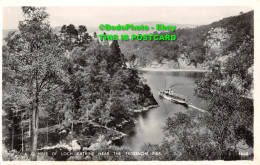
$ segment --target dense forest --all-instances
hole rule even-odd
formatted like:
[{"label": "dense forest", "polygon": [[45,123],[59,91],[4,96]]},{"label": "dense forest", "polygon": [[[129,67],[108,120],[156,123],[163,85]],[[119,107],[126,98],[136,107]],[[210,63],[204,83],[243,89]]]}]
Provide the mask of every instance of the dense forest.
[{"label": "dense forest", "polygon": [[111,44],[104,42],[99,42],[96,38],[89,35],[85,26],[80,26],[77,28],[72,24],[62,27],[59,36],[54,34],[48,22],[48,15],[44,8],[28,7],[23,7],[22,9],[26,20],[19,22],[19,32],[13,32],[9,33],[5,40],[7,44],[3,46],[3,141],[6,149],[10,151],[15,150],[23,153],[28,152],[31,160],[36,160],[37,156],[37,150],[45,146],[52,146],[59,143],[66,144],[75,139],[80,143],[82,147],[87,147],[96,142],[97,139],[102,136],[104,141],[119,138],[124,134],[117,129],[124,124],[134,121],[134,110],[157,104],[150,91],[149,87],[142,78],[138,75],[138,71],[134,68],[126,68],[126,60],[124,56],[121,52],[116,40]]},{"label": "dense forest", "polygon": [[[3,63],[3,121],[2,125],[3,133],[3,160],[10,160],[229,160],[252,159],[254,154],[243,156],[239,153],[239,143],[244,143],[250,148],[254,148],[253,123],[254,106],[251,94],[253,87],[254,44],[253,11],[241,15],[227,18],[211,24],[187,29],[178,29],[173,32],[161,33],[161,35],[174,33],[177,37],[177,41],[115,41],[111,42],[98,40],[96,33],[89,34],[86,26],[82,25],[77,27],[72,24],[62,26],[58,34],[51,29],[45,8],[39,7],[22,7],[25,19],[19,23],[19,30],[9,33],[5,39],[2,55]],[[139,156],[129,155],[64,155],[58,154],[65,151],[104,152],[131,152],[127,147],[114,145],[112,141],[121,138],[126,135],[121,129],[123,125],[134,125],[136,114],[139,110],[146,109],[157,104],[148,85],[137,69],[138,66],[146,66],[154,60],[160,63],[171,61],[178,63],[180,58],[188,59],[190,65],[198,66],[203,64],[209,70],[204,77],[196,82],[196,95],[207,102],[207,113],[195,113],[191,111],[187,113],[177,113],[166,120],[163,130],[165,137],[161,143],[155,144],[145,144],[141,147],[143,152],[160,152],[160,155],[143,155]],[[39,154],[43,151],[47,151],[47,155]],[[52,152],[59,153],[52,156]]]}]

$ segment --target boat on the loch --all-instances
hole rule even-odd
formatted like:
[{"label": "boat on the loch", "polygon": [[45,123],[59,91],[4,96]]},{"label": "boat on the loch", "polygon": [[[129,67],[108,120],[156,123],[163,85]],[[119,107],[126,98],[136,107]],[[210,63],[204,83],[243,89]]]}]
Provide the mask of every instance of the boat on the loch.
[{"label": "boat on the loch", "polygon": [[175,103],[182,104],[185,106],[188,106],[189,100],[189,98],[185,96],[175,93],[173,90],[167,89],[168,90],[160,91],[159,92],[159,98],[163,98]]}]

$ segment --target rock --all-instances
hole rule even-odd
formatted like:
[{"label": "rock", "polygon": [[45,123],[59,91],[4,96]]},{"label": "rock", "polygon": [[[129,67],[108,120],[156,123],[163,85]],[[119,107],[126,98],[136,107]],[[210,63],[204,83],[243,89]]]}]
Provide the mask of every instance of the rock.
[{"label": "rock", "polygon": [[78,144],[77,140],[73,139],[75,140],[72,140],[71,145],[72,145],[72,149],[73,151],[77,151],[81,150],[81,146]]}]

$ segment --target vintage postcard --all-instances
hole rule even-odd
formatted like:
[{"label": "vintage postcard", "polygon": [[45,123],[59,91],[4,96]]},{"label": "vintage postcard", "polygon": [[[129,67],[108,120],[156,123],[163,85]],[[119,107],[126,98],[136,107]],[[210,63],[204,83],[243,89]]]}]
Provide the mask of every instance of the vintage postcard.
[{"label": "vintage postcard", "polygon": [[123,161],[127,162],[152,161],[160,162],[187,161],[234,161],[241,164],[254,163],[259,159],[256,154],[258,132],[256,123],[257,97],[256,91],[259,80],[255,53],[256,45],[256,17],[257,9],[250,5],[215,5],[207,6],[191,5],[125,6],[99,6],[77,5],[73,6],[23,5],[2,5],[2,68],[2,143],[1,156],[4,163],[35,161],[39,162],[46,161]]}]

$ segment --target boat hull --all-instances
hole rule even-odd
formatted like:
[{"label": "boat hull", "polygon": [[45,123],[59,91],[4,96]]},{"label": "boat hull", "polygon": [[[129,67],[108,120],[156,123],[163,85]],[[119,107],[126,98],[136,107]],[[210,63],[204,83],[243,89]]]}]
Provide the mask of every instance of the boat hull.
[{"label": "boat hull", "polygon": [[170,101],[178,104],[187,105],[187,103],[181,100],[176,99],[171,97],[164,94],[159,94],[159,97],[162,98],[163,98]]}]

